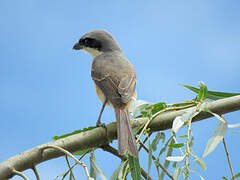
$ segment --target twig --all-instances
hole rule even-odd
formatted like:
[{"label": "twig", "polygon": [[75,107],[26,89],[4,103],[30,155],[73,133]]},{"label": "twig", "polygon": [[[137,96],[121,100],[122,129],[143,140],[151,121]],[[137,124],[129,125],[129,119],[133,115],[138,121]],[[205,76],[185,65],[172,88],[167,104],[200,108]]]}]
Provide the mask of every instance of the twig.
[{"label": "twig", "polygon": [[196,104],[196,101],[192,100],[184,100],[186,101],[172,104],[167,104],[167,107],[171,106],[172,107],[177,107],[182,106],[180,107],[184,106],[185,107],[187,105],[192,105]]},{"label": "twig", "polygon": [[65,158],[69,169],[70,175],[71,176],[72,176],[74,180],[75,180],[75,177],[73,173],[72,168],[68,159],[68,156],[66,154]]},{"label": "twig", "polygon": [[28,179],[22,172],[16,170],[12,170],[12,174],[13,173],[20,176],[25,180],[29,180]]},{"label": "twig", "polygon": [[[71,167],[71,168],[67,170],[69,171],[67,171],[62,175],[63,177],[64,178],[70,171],[71,170],[79,163],[75,162]],[[78,160],[80,161],[86,154],[90,152],[90,150],[89,150],[85,152],[84,152]]]},{"label": "twig", "polygon": [[32,169],[35,175],[37,180],[40,180],[40,177],[38,172],[35,166],[34,165]]},{"label": "twig", "polygon": [[223,136],[223,143],[226,154],[228,161],[229,167],[232,175],[232,179],[235,180],[235,178],[231,164],[229,154],[227,150],[226,143],[225,144],[225,139]]},{"label": "twig", "polygon": [[[127,157],[119,154],[117,150],[111,146],[109,145],[103,145],[105,146],[101,146],[101,147],[103,150],[108,152],[120,158],[121,160],[126,161],[127,159]],[[145,170],[141,168],[141,173],[144,178],[148,180],[152,180],[152,178],[148,176],[148,175],[145,171]]]},{"label": "twig", "polygon": [[148,136],[147,135],[145,139],[144,139],[142,143],[141,142],[138,149],[139,153],[140,151],[143,146],[144,143],[145,145],[145,143],[151,135],[152,133],[151,131]]},{"label": "twig", "polygon": [[149,125],[156,117],[165,112],[167,112],[177,110],[181,110],[189,108],[195,106],[195,104],[192,104],[183,106],[179,107],[176,107],[166,108],[162,110],[161,110],[156,113],[152,115],[151,119],[148,119],[148,120],[143,127],[144,128],[139,128],[142,129],[140,134],[139,135],[137,139],[137,141],[138,143],[142,135],[145,131]]},{"label": "twig", "polygon": [[[173,180],[174,179],[172,175],[158,162],[159,167],[166,173],[169,177],[170,178]],[[140,141],[140,144],[142,144],[142,147],[147,151],[148,154],[149,152],[149,151],[147,147],[146,148],[145,144],[143,144],[144,143]],[[155,162],[157,160],[155,156],[153,155],[152,154],[152,158]]]},{"label": "twig", "polygon": [[188,131],[187,136],[186,151],[185,149],[186,154],[184,164],[184,171],[185,169],[184,173],[185,177],[183,178],[186,180],[188,180],[189,176],[189,157],[191,153],[189,143],[190,143],[190,139],[191,125],[191,119],[190,119],[187,124]]},{"label": "twig", "polygon": [[66,150],[60,147],[52,145],[48,145],[46,146],[41,150],[43,150],[47,148],[53,148],[58,150],[69,156],[75,160],[79,165],[83,166],[84,169],[88,179],[90,179],[89,172],[88,174],[87,166],[82,162],[81,162],[74,156],[69,152]]}]

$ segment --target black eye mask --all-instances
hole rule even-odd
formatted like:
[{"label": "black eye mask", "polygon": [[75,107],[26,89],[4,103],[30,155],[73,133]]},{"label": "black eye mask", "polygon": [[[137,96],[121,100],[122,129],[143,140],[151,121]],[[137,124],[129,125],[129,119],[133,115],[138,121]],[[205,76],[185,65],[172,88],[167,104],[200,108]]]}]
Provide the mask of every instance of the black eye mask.
[{"label": "black eye mask", "polygon": [[82,39],[79,41],[79,45],[80,44],[86,47],[93,48],[99,50],[100,50],[102,46],[100,42],[98,40],[90,38],[84,38],[86,39]]}]

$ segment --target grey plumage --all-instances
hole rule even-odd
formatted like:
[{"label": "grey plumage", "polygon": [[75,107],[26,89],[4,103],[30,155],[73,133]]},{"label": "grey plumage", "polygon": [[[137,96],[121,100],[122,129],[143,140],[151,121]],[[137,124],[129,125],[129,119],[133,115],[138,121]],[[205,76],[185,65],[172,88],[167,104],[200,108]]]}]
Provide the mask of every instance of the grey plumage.
[{"label": "grey plumage", "polygon": [[88,52],[92,55],[93,59],[92,65],[91,76],[95,83],[98,96],[103,103],[107,100],[107,103],[113,107],[115,112],[117,122],[118,144],[119,153],[123,154],[127,151],[132,156],[138,157],[137,146],[132,131],[130,124],[130,119],[129,115],[128,108],[132,99],[135,98],[136,94],[135,90],[136,86],[136,73],[132,65],[123,54],[119,46],[112,36],[107,32],[103,30],[96,30],[88,33],[81,37],[78,43],[75,44],[73,48],[76,49],[82,49]]}]

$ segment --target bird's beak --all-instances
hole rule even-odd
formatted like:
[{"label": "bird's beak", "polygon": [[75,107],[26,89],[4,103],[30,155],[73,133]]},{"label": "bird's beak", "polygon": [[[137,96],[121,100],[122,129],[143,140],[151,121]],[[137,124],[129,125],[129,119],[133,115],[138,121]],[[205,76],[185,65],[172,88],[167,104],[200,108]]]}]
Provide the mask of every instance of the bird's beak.
[{"label": "bird's beak", "polygon": [[76,43],[73,47],[72,49],[76,50],[80,50],[84,47],[78,43]]}]

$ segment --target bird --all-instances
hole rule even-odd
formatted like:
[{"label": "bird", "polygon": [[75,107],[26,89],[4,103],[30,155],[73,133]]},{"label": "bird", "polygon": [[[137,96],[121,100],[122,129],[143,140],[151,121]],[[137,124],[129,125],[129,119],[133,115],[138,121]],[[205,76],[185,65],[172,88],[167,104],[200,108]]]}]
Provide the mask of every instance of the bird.
[{"label": "bird", "polygon": [[118,151],[122,155],[127,153],[132,156],[138,158],[138,152],[135,137],[132,130],[130,122],[130,114],[128,109],[132,101],[136,99],[136,72],[133,66],[130,62],[124,55],[120,47],[117,42],[110,33],[105,30],[95,30],[88,32],[81,37],[77,43],[73,47],[74,50],[83,50],[87,52],[92,56],[91,75],[93,81],[95,85],[97,95],[103,104],[96,124],[97,126],[101,126],[101,116],[106,104],[107,105],[110,105],[114,110],[117,123]]}]

